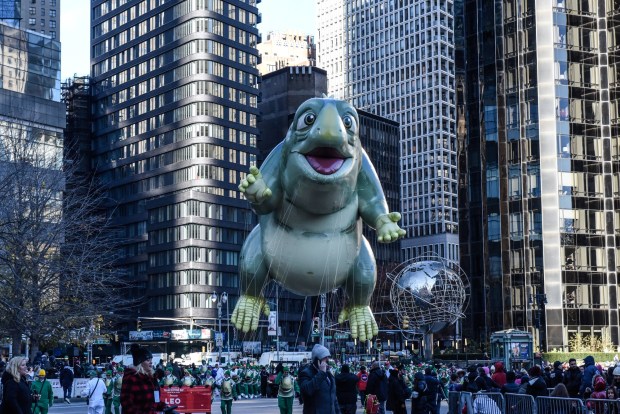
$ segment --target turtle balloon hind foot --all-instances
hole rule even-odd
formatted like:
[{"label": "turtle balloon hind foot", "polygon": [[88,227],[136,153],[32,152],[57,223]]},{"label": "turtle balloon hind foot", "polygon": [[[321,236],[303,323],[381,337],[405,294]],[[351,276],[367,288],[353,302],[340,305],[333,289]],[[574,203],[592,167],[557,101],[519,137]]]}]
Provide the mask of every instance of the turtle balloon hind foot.
[{"label": "turtle balloon hind foot", "polygon": [[265,300],[262,298],[245,295],[241,295],[231,317],[231,321],[235,327],[245,333],[256,330],[257,330],[261,312],[268,316],[270,312],[269,307]]},{"label": "turtle balloon hind foot", "polygon": [[369,306],[351,306],[343,309],[339,316],[338,321],[339,323],[343,323],[349,319],[349,323],[352,337],[357,338],[361,341],[369,340],[378,334],[378,327],[373,314]]}]

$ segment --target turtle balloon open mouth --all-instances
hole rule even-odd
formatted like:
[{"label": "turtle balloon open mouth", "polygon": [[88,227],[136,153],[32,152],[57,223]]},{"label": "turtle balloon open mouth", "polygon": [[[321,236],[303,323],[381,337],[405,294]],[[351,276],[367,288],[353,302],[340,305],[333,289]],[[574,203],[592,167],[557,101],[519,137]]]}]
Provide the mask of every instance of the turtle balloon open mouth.
[{"label": "turtle balloon open mouth", "polygon": [[305,154],[306,159],[312,168],[317,172],[324,175],[330,175],[338,171],[344,163],[346,159],[339,151],[333,148],[319,147]]}]

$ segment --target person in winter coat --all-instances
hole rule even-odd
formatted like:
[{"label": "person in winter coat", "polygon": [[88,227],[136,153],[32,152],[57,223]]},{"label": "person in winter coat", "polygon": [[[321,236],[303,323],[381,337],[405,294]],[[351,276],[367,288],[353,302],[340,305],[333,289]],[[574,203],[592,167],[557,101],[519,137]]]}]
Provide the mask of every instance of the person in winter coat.
[{"label": "person in winter coat", "polygon": [[506,373],[506,383],[502,386],[500,390],[502,394],[508,393],[512,393],[517,394],[519,391],[519,385],[515,383],[516,377],[516,376],[515,372],[511,371],[510,371]]},{"label": "person in winter coat", "polygon": [[569,361],[569,368],[564,373],[563,378],[563,382],[566,387],[571,398],[579,398],[579,389],[581,385],[583,374],[578,366],[577,367],[576,359],[572,358]]},{"label": "person in winter coat", "polygon": [[85,388],[81,392],[82,397],[88,398],[88,414],[103,414],[105,409],[103,394],[108,390],[103,380],[97,377],[97,373],[94,369],[88,372],[90,379]]},{"label": "person in winter coat", "polygon": [[335,376],[336,386],[336,392],[337,398],[340,408],[341,414],[355,414],[357,401],[357,387],[358,379],[357,375],[351,373],[349,365],[343,364],[341,368],[340,373]]},{"label": "person in winter coat", "polygon": [[156,400],[155,390],[159,391],[159,387],[158,382],[154,375],[152,359],[152,355],[149,350],[133,343],[130,350],[133,358],[133,365],[126,368],[124,372],[121,388],[121,406],[123,414],[154,414],[158,411],[162,411],[166,406],[163,402]]},{"label": "person in winter coat", "polygon": [[63,389],[63,395],[64,401],[68,404],[70,404],[71,393],[72,391],[72,386],[74,379],[74,373],[72,369],[67,362],[61,370],[59,376],[60,384]]},{"label": "person in winter coat", "polygon": [[538,364],[529,369],[529,376],[530,376],[526,390],[526,393],[533,396],[535,398],[539,396],[548,396],[548,392],[546,383],[542,376],[542,370]]},{"label": "person in winter coat", "polygon": [[28,358],[20,356],[16,356],[9,360],[6,370],[3,374],[1,380],[3,387],[3,394],[2,405],[3,413],[18,414],[31,414],[32,398],[31,392],[26,381],[26,377],[28,370],[27,366]]},{"label": "person in winter coat", "polygon": [[503,362],[499,361],[494,364],[495,370],[494,374],[490,377],[497,385],[499,389],[500,388],[505,384],[507,380]]},{"label": "person in winter coat", "polygon": [[559,361],[555,361],[552,369],[548,376],[547,381],[547,388],[555,388],[555,386],[562,382],[563,376],[562,363]]},{"label": "person in winter coat", "polygon": [[379,407],[378,414],[385,414],[385,403],[387,399],[388,385],[387,377],[380,365],[378,361],[374,361],[371,365],[366,391],[366,395],[375,395],[379,403]]},{"label": "person in winter coat", "polygon": [[[607,399],[606,382],[604,378],[600,375],[596,375],[593,381],[593,385],[594,391],[590,394],[587,390],[591,389],[586,387],[586,391],[583,398],[590,399]],[[594,414],[602,414],[606,413],[606,404],[590,401],[586,404],[589,409],[593,410]]]},{"label": "person in winter coat", "polygon": [[339,404],[336,395],[336,389],[335,378],[328,369],[328,360],[330,356],[329,350],[325,347],[319,344],[315,344],[312,350],[312,362],[304,367],[300,372],[298,377],[298,381],[303,401],[303,414],[340,414]]},{"label": "person in winter coat", "polygon": [[601,374],[595,364],[595,360],[593,356],[589,355],[584,360],[584,367],[583,376],[581,380],[581,384],[579,389],[579,393],[582,397],[588,388],[592,389],[593,380],[596,374]]},{"label": "person in winter coat", "polygon": [[357,374],[358,380],[357,386],[359,393],[361,404],[363,409],[365,407],[366,395],[366,389],[368,378],[368,373],[365,365],[360,366],[360,370]]},{"label": "person in winter coat", "polygon": [[31,391],[33,395],[33,401],[32,412],[35,414],[47,414],[49,409],[53,404],[54,400],[54,396],[51,384],[47,379],[45,370],[41,369],[38,373],[37,379],[31,384]]},{"label": "person in winter coat", "polygon": [[391,370],[388,382],[388,396],[386,404],[386,409],[393,412],[393,414],[407,414],[405,402],[411,395],[411,391],[404,382],[403,376],[404,372],[400,366],[399,368]]},{"label": "person in winter coat", "polygon": [[411,400],[412,414],[427,414],[428,412],[426,401],[427,386],[422,372],[416,372],[414,375],[414,380],[412,389]]},{"label": "person in winter coat", "polygon": [[439,414],[439,406],[437,402],[438,397],[440,390],[441,385],[437,377],[437,374],[428,366],[425,370],[425,377],[424,377],[427,387],[426,397],[426,401],[427,407],[429,414]]}]

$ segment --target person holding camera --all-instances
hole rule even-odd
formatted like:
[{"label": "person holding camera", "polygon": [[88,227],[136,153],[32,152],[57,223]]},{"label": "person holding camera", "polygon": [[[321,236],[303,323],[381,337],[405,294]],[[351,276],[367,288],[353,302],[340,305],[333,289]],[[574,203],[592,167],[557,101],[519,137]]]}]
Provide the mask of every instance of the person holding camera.
[{"label": "person holding camera", "polygon": [[32,392],[33,403],[32,408],[32,414],[47,414],[49,409],[53,404],[54,400],[54,396],[51,384],[46,377],[46,372],[44,369],[40,369],[36,378],[32,383],[30,388]]},{"label": "person holding camera", "polygon": [[3,386],[3,393],[2,408],[4,413],[19,414],[32,414],[32,397],[31,392],[27,384],[26,379],[28,368],[27,366],[28,358],[21,356],[17,356],[9,360],[6,371],[3,373],[1,381]]}]

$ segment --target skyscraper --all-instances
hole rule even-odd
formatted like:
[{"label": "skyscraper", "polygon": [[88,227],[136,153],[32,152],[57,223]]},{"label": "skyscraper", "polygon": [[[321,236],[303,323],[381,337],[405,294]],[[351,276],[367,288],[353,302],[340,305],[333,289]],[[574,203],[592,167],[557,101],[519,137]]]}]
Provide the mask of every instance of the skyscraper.
[{"label": "skyscraper", "polygon": [[[217,329],[217,294],[228,292],[229,310],[234,308],[239,285],[237,265],[241,244],[254,225],[252,212],[236,187],[256,160],[257,72],[257,0],[159,0],[127,1],[93,0],[92,4],[92,59],[94,126],[93,159],[100,179],[109,189],[109,210],[129,241],[119,255],[119,263],[126,267],[128,276],[139,283],[135,296],[146,299],[138,314],[144,329],[180,326]],[[228,314],[222,314],[223,328],[232,335]]]},{"label": "skyscraper", "polygon": [[317,52],[318,66],[327,70],[329,94],[348,100],[356,107],[400,123],[400,146],[401,201],[402,225],[408,235],[401,243],[404,259],[434,254],[455,262],[459,261],[457,202],[457,165],[453,18],[453,2],[432,0],[423,2],[408,0],[388,1],[318,0],[319,34]]},{"label": "skyscraper", "polygon": [[7,24],[48,35],[53,39],[60,39],[60,6],[61,0],[0,0],[0,19]]},{"label": "skyscraper", "polygon": [[462,266],[472,280],[472,299],[465,328],[466,335],[482,341],[494,330],[516,328],[533,332],[536,346],[543,350],[568,347],[577,334],[599,337],[603,342],[619,344],[617,286],[620,168],[618,77],[618,45],[619,13],[616,2],[589,0],[555,0],[548,2],[506,0],[500,1],[461,1],[464,23],[457,33],[466,56],[458,70],[462,74],[459,104],[462,126],[462,144],[461,250]]}]

